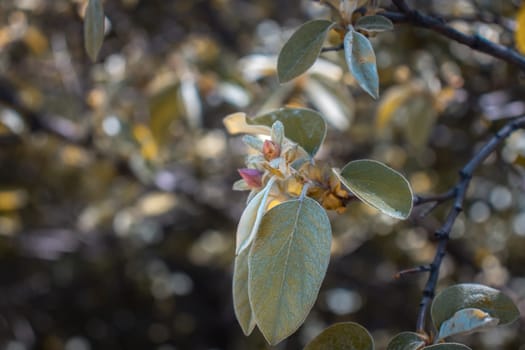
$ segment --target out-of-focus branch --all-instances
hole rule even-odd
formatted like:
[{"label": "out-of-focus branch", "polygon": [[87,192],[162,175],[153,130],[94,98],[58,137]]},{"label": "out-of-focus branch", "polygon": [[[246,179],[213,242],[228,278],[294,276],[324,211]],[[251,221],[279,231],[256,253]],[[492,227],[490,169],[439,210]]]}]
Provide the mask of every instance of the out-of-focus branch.
[{"label": "out-of-focus branch", "polygon": [[418,332],[425,332],[425,323],[428,309],[434,296],[442,261],[446,253],[446,247],[449,240],[452,227],[458,216],[462,212],[467,190],[469,186],[473,173],[488,156],[508,137],[515,131],[519,129],[525,128],[525,116],[522,116],[508,123],[502,128],[490,139],[481,148],[459,172],[460,179],[454,187],[444,194],[432,197],[419,197],[419,203],[436,201],[441,202],[449,199],[453,199],[453,205],[449,212],[443,225],[434,233],[438,240],[438,244],[434,258],[430,265],[408,270],[405,270],[409,272],[429,272],[429,276],[423,291],[423,296],[421,300],[416,327]]},{"label": "out-of-focus branch", "polygon": [[478,35],[468,35],[456,30],[441,19],[427,15],[409,7],[404,0],[392,0],[393,4],[399,9],[399,12],[384,12],[378,13],[397,23],[409,23],[416,26],[431,30],[457,42],[465,45],[473,49],[487,54],[505,61],[517,67],[521,70],[525,72],[525,57],[512,49],[492,42]]}]

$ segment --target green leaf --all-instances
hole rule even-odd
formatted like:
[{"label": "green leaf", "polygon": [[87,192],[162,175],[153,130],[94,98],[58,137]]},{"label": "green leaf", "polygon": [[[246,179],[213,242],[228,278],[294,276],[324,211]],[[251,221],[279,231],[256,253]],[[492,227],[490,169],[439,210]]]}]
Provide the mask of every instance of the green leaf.
[{"label": "green leaf", "polygon": [[426,344],[424,337],[417,333],[413,332],[403,332],[398,334],[393,338],[390,341],[386,350],[419,350],[422,346]]},{"label": "green leaf", "polygon": [[286,138],[298,144],[313,157],[322,144],[326,135],[326,123],[323,117],[315,111],[309,109],[291,108],[283,108],[247,120],[248,124],[272,126],[274,122],[278,120],[282,122],[284,126]]},{"label": "green leaf", "polygon": [[373,339],[367,330],[359,324],[351,322],[347,322],[345,323],[337,323],[327,328],[309,343],[303,350],[372,350],[374,349],[374,344]]},{"label": "green leaf", "polygon": [[357,160],[347,164],[338,175],[340,179],[359,199],[386,214],[396,218],[404,219],[408,217],[412,208],[412,191],[408,182],[400,173],[389,167],[379,162],[372,160]]},{"label": "green leaf", "polygon": [[376,100],[379,96],[379,79],[377,69],[375,53],[369,40],[363,35],[350,28],[344,38],[344,49],[345,57],[349,70],[363,90],[364,90]]},{"label": "green leaf", "polygon": [[440,340],[450,336],[461,334],[466,334],[495,327],[499,323],[499,319],[492,317],[487,313],[477,308],[468,308],[457,311],[450,319],[443,322],[439,330],[439,333],[437,339]]},{"label": "green leaf", "polygon": [[394,26],[391,20],[383,16],[379,15],[371,15],[369,16],[365,16],[358,19],[355,25],[356,29],[365,30],[369,32],[379,32],[393,30]]},{"label": "green leaf", "polygon": [[243,331],[246,336],[250,335],[256,324],[249,301],[248,290],[248,257],[249,249],[246,249],[236,256],[234,265],[233,286],[232,288],[233,294],[234,311],[237,319]]},{"label": "green leaf", "polygon": [[104,20],[105,18],[102,5],[101,0],[89,0],[86,9],[84,20],[84,34],[85,48],[88,55],[93,62],[96,61],[99,52],[103,42],[105,27]]},{"label": "green leaf", "polygon": [[417,149],[421,149],[427,142],[436,120],[438,114],[434,104],[434,97],[428,92],[415,92],[405,103],[401,111],[406,114],[406,123],[404,127],[405,136],[408,142]]},{"label": "green leaf", "polygon": [[293,333],[304,321],[315,301],[329,262],[331,241],[331,229],[328,217],[324,209],[313,199],[306,197],[302,199],[288,201],[280,204],[268,211],[263,218],[257,234],[250,250],[249,261],[249,292],[250,304],[254,313],[257,325],[268,342],[273,345],[281,341]]},{"label": "green leaf", "polygon": [[248,247],[254,239],[266,209],[268,196],[272,186],[276,178],[272,178],[263,189],[254,196],[250,201],[243,212],[239,221],[236,234],[236,254],[238,254]]},{"label": "green leaf", "polygon": [[472,350],[471,348],[465,345],[457,343],[443,343],[441,344],[433,345],[426,347],[423,348],[423,350]]},{"label": "green leaf", "polygon": [[277,66],[278,77],[281,83],[287,82],[303,73],[314,64],[321,51],[323,43],[328,32],[334,23],[327,20],[312,20],[299,27],[285,44],[279,54]]},{"label": "green leaf", "polygon": [[180,108],[179,93],[180,84],[172,84],[167,87],[155,93],[149,100],[149,125],[153,136],[158,145],[165,146],[172,134],[170,125],[182,115]]},{"label": "green leaf", "polygon": [[469,308],[474,308],[479,309],[487,313],[491,316],[499,319],[500,324],[505,324],[515,321],[519,316],[519,311],[516,306],[510,298],[498,290],[483,285],[475,284],[459,284],[447,288],[435,297],[431,307],[431,314],[436,329],[440,329],[441,325],[447,320],[453,317],[456,312],[462,309]]}]

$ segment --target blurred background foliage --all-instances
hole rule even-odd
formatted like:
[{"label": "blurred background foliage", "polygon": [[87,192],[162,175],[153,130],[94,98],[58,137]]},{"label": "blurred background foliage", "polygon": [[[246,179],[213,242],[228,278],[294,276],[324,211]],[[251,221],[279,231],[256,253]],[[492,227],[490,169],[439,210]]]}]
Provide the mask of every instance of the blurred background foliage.
[{"label": "blurred background foliage", "polygon": [[[105,0],[107,34],[97,64],[91,64],[83,49],[82,30],[83,0],[1,0],[0,5],[0,345],[5,349],[83,350],[92,349],[267,349],[259,332],[246,339],[234,319],[231,297],[231,282],[235,227],[245,202],[245,194],[231,191],[246,150],[238,137],[227,137],[221,119],[230,112],[245,111],[253,115],[285,105],[304,106],[320,110],[330,124],[327,140],[318,157],[337,167],[358,158],[373,158],[384,162],[406,174],[417,193],[440,193],[455,184],[457,172],[485,139],[511,118],[525,113],[523,74],[511,66],[427,31],[402,24],[374,39],[381,81],[381,98],[376,103],[361,91],[347,72],[340,53],[328,52],[308,73],[286,85],[279,85],[275,73],[276,54],[293,29],[308,19],[328,16],[327,10],[311,1],[207,0],[185,1],[137,0]],[[330,323],[352,320],[365,325],[372,333],[380,350],[397,331],[413,330],[424,276],[410,276],[397,280],[392,277],[400,270],[429,262],[434,254],[433,232],[443,220],[447,205],[422,216],[429,208],[416,208],[411,219],[400,223],[358,204],[352,204],[343,215],[331,215],[334,233],[333,256],[317,303],[302,329],[276,349],[299,349]],[[441,277],[440,286],[473,281],[501,288],[517,302],[525,316],[525,132],[517,132],[477,171],[470,189],[465,213],[456,223]],[[512,47],[519,1],[457,0],[411,1],[419,10],[439,16],[458,29]],[[525,349],[525,329],[522,321],[463,339],[476,349]],[[329,40],[339,43],[336,32]]]}]

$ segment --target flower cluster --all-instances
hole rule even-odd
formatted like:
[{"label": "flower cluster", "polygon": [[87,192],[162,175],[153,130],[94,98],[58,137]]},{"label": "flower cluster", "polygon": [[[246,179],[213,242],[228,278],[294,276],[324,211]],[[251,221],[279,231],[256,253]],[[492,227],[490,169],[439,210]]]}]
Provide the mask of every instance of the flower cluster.
[{"label": "flower cluster", "polygon": [[258,193],[268,187],[270,208],[279,203],[292,198],[299,197],[304,189],[306,195],[316,200],[326,209],[341,212],[345,210],[345,205],[352,196],[342,185],[339,179],[329,167],[317,164],[303,148],[285,137],[284,126],[280,121],[275,121],[272,126],[270,139],[264,141],[253,135],[247,135],[243,137],[243,142],[255,152],[246,158],[246,167],[238,170],[242,179],[235,182],[233,188],[237,190],[251,190],[248,202]]}]

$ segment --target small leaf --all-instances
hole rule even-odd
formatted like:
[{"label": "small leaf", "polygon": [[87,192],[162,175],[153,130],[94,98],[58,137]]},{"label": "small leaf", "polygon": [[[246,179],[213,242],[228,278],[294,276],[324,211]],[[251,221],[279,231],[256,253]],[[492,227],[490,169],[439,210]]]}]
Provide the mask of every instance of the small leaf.
[{"label": "small leaf", "polygon": [[251,244],[257,232],[263,216],[266,210],[268,195],[276,178],[272,178],[263,189],[252,198],[243,212],[239,221],[236,234],[236,254],[239,254]]},{"label": "small leaf", "polygon": [[347,164],[338,175],[340,179],[359,199],[386,214],[396,218],[404,219],[408,217],[412,208],[412,191],[408,182],[400,173],[389,167],[379,162],[372,160],[357,160]]},{"label": "small leaf", "polygon": [[237,112],[229,115],[224,118],[223,123],[225,127],[230,134],[237,134],[241,133],[250,134],[271,135],[271,128],[266,126],[258,125],[250,125],[247,121],[246,114],[241,112]]},{"label": "small leaf", "polygon": [[466,334],[495,327],[499,323],[499,319],[491,317],[489,314],[479,309],[473,308],[467,308],[458,311],[449,319],[443,322],[439,330],[439,333],[437,339],[440,340],[450,336],[461,334]]},{"label": "small leaf", "polygon": [[104,39],[105,24],[104,22],[105,18],[102,5],[101,0],[88,0],[88,2],[84,19],[84,38],[86,51],[93,62],[96,60]]},{"label": "small leaf", "polygon": [[351,73],[363,90],[364,90],[376,100],[379,96],[379,79],[377,69],[375,53],[369,40],[363,35],[350,28],[350,29],[346,34],[344,40],[344,46],[345,58],[348,66]]},{"label": "small leaf", "polygon": [[374,344],[373,339],[368,331],[359,324],[351,322],[344,323],[337,323],[327,328],[309,343],[304,349],[305,350],[374,350]]},{"label": "small leaf", "polygon": [[246,336],[250,335],[256,324],[249,301],[248,292],[248,256],[249,250],[247,249],[236,256],[235,260],[232,292],[233,290],[233,295],[234,311],[237,319],[243,331]]},{"label": "small leaf", "polygon": [[313,157],[322,144],[326,135],[326,123],[323,117],[315,111],[309,109],[289,108],[283,108],[246,120],[250,124],[261,124],[271,127],[275,121],[280,120],[284,126],[284,131],[285,137],[298,144]]},{"label": "small leaf", "polygon": [[153,136],[155,140],[159,145],[164,146],[172,135],[170,125],[182,115],[178,96],[179,86],[178,84],[172,84],[155,93],[149,98],[149,125]]},{"label": "small leaf", "polygon": [[278,76],[281,83],[287,82],[303,73],[314,64],[321,51],[323,43],[328,32],[334,23],[326,20],[313,20],[303,24],[299,29],[298,28],[284,45],[279,54],[277,66]]},{"label": "small leaf", "polygon": [[383,16],[379,15],[371,15],[369,16],[364,16],[358,19],[355,25],[356,29],[365,30],[369,32],[379,32],[393,30],[394,26],[391,20]]},{"label": "small leaf", "polygon": [[472,350],[471,348],[465,345],[457,343],[443,343],[441,344],[433,345],[426,347],[423,348],[423,350]]},{"label": "small leaf", "polygon": [[250,304],[254,313],[257,325],[268,342],[273,345],[278,343],[293,333],[304,321],[315,301],[329,262],[331,241],[331,229],[328,217],[324,209],[313,199],[306,197],[298,200],[291,200],[280,204],[269,210],[264,216],[250,251],[249,259],[249,292]]},{"label": "small leaf", "polygon": [[402,105],[403,106],[409,98],[413,96],[414,90],[410,84],[402,84],[404,85],[399,85],[389,88],[383,95],[379,104],[376,115],[376,125],[379,129],[383,129],[389,124],[391,120],[396,114]]},{"label": "small leaf", "polygon": [[396,335],[395,337],[391,339],[386,350],[418,350],[422,348],[426,343],[424,337],[417,333],[413,332],[403,332]]},{"label": "small leaf", "polygon": [[459,284],[447,288],[437,295],[434,300],[431,307],[431,313],[434,324],[439,330],[443,322],[453,317],[456,312],[462,309],[469,308],[474,308],[479,309],[500,320],[500,324],[505,324],[515,321],[519,316],[519,312],[516,306],[510,298],[498,290],[483,285],[475,284]]},{"label": "small leaf", "polygon": [[417,149],[421,149],[427,142],[436,120],[438,114],[434,106],[434,97],[428,92],[422,91],[424,92],[414,93],[406,102],[404,106],[403,112],[406,113],[406,121],[404,129],[406,138],[409,143]]}]

